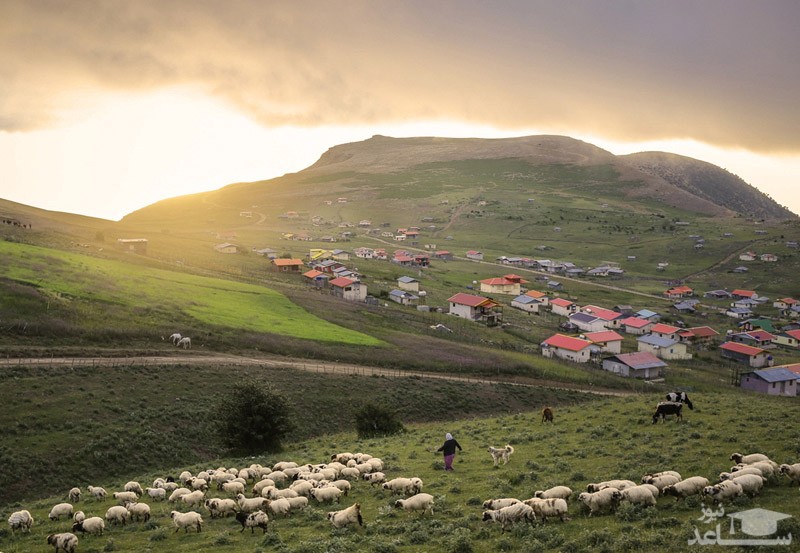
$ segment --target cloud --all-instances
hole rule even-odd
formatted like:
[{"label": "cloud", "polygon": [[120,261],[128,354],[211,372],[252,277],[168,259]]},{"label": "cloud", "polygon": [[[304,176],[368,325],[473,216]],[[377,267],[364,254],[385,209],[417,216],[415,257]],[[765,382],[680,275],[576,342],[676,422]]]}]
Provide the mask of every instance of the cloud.
[{"label": "cloud", "polygon": [[49,126],[106,91],[141,91],[188,85],[223,100],[266,125],[361,125],[381,122],[432,119],[462,120],[505,128],[547,128],[557,132],[579,131],[627,141],[684,138],[764,152],[800,151],[800,110],[793,108],[800,89],[800,68],[793,57],[800,48],[800,36],[794,27],[800,13],[800,4],[790,1],[763,4],[739,0],[712,0],[694,3],[642,2],[473,1],[295,1],[286,3],[251,1],[61,1],[7,0],[0,4],[0,130],[17,131]]}]

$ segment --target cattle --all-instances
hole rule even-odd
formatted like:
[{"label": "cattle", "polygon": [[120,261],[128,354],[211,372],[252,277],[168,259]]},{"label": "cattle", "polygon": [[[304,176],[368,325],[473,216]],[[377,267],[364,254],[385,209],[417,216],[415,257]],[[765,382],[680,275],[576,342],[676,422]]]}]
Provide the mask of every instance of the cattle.
[{"label": "cattle", "polygon": [[655,425],[658,421],[659,417],[664,421],[666,420],[666,416],[671,415],[676,415],[677,420],[682,420],[682,410],[683,404],[675,402],[660,402],[657,406],[652,421]]},{"label": "cattle", "polygon": [[542,423],[549,422],[553,423],[553,412],[551,408],[549,407],[545,407],[542,411]]},{"label": "cattle", "polygon": [[691,410],[693,409],[693,405],[689,398],[687,392],[671,392],[666,395],[666,400],[670,402],[683,403]]}]

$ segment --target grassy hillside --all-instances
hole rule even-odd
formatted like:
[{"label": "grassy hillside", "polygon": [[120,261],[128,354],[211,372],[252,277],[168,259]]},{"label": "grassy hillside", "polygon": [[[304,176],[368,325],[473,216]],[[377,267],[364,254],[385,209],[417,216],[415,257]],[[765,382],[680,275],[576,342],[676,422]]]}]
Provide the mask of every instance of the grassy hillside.
[{"label": "grassy hillside", "polygon": [[[796,408],[793,400],[713,393],[694,396],[695,410],[687,412],[683,424],[673,420],[653,425],[649,419],[658,396],[644,395],[634,398],[605,399],[555,408],[555,425],[542,425],[537,412],[427,424],[410,424],[406,434],[382,439],[359,440],[350,432],[327,435],[323,438],[292,443],[283,454],[243,459],[222,459],[196,466],[164,465],[106,480],[89,469],[89,481],[117,491],[129,477],[148,485],[156,476],[177,475],[180,470],[270,464],[282,459],[314,463],[327,461],[332,453],[364,451],[385,460],[387,477],[416,476],[424,480],[424,490],[435,497],[435,515],[422,517],[394,509],[392,496],[363,482],[353,482],[353,489],[338,507],[311,503],[306,510],[271,522],[268,534],[239,533],[239,526],[229,518],[212,520],[205,514],[206,525],[200,534],[173,533],[168,515],[174,505],[151,502],[154,517],[149,522],[108,529],[103,537],[81,536],[80,551],[120,550],[189,552],[199,550],[313,552],[335,551],[450,552],[541,551],[645,551],[668,552],[687,549],[696,527],[702,534],[714,526],[700,521],[702,502],[693,497],[681,502],[662,496],[655,507],[642,508],[623,504],[615,513],[589,517],[575,496],[589,483],[615,478],[639,480],[644,473],[666,469],[677,470],[685,477],[699,475],[715,481],[719,472],[729,470],[731,452],[764,452],[778,462],[798,462],[800,445],[795,436],[786,434]],[[527,498],[553,485],[567,485],[575,491],[569,506],[570,521],[520,525],[504,535],[496,525],[481,521],[482,501],[497,497]],[[66,530],[71,523],[46,521],[47,511],[65,495],[69,485],[51,487],[52,495],[3,508],[4,517],[17,506],[30,509],[37,522],[29,536],[11,536],[7,529],[0,532],[0,547],[7,552],[47,551],[43,538],[50,532]],[[792,515],[778,525],[778,535],[798,534],[800,523],[796,486],[788,486],[785,479],[775,479],[755,498],[742,497],[724,505],[726,514],[758,507]],[[361,503],[365,527],[333,529],[324,513],[356,503]],[[465,449],[456,458],[455,473],[444,473],[440,455],[432,451],[442,443],[444,432],[452,432]],[[516,449],[508,465],[494,468],[485,447],[512,443]],[[98,503],[84,498],[76,505],[90,515],[102,515],[114,500]],[[729,519],[723,516],[720,526],[727,537]]]}]

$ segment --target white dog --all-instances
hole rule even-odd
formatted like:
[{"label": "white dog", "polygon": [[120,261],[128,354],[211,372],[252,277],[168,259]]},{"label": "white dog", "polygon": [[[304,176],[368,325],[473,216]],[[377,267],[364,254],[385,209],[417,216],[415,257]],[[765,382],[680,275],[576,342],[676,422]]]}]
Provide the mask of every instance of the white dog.
[{"label": "white dog", "polygon": [[507,444],[504,448],[496,448],[490,446],[487,451],[492,455],[493,461],[496,467],[501,458],[504,465],[508,463],[511,454],[514,453],[514,448],[510,445]]}]

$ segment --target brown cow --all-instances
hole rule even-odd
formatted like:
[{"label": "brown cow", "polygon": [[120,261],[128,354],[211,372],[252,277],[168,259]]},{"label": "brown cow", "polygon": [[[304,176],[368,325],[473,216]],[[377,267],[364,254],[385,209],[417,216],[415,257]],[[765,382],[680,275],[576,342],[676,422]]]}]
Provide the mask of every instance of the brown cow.
[{"label": "brown cow", "polygon": [[553,412],[551,408],[549,407],[545,407],[542,411],[542,423],[549,422],[553,423]]}]

